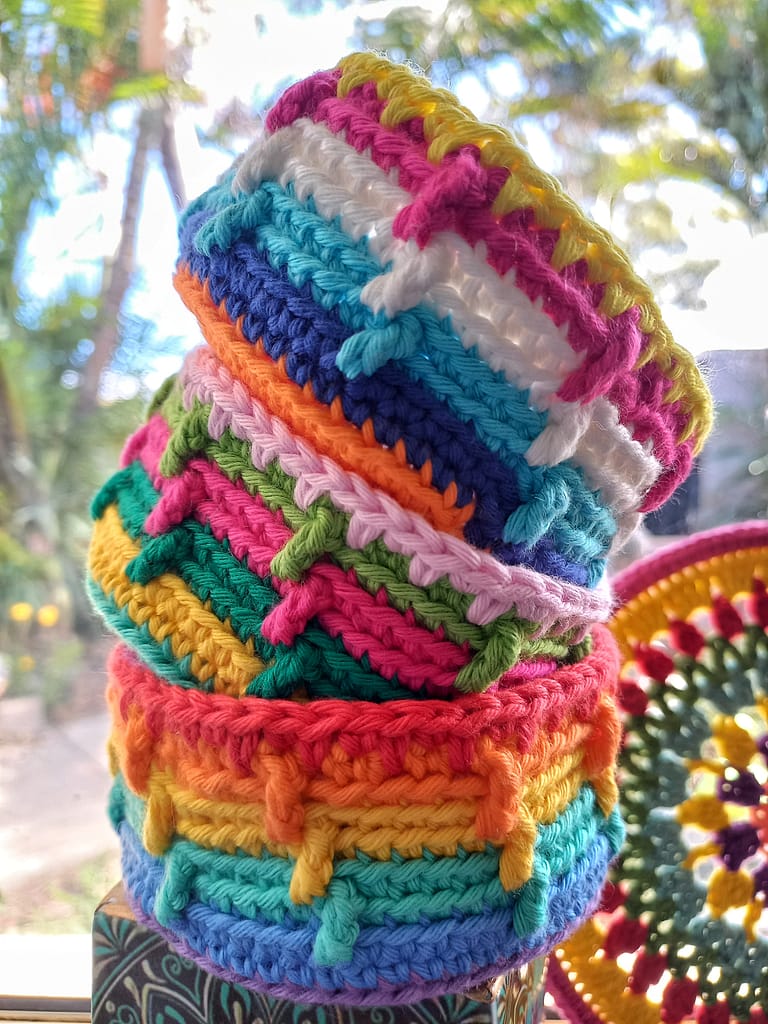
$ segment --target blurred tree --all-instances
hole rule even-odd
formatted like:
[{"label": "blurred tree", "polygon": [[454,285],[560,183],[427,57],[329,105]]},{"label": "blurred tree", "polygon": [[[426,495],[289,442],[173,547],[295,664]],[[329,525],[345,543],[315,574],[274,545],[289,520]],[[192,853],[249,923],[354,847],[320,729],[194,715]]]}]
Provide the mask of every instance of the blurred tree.
[{"label": "blurred tree", "polygon": [[701,140],[709,144],[715,138],[726,158],[722,163],[712,168],[711,180],[743,206],[745,215],[764,221],[768,188],[768,1],[762,0],[665,0],[658,14],[690,34],[699,49],[700,60],[692,66],[673,53],[661,57],[652,66],[656,80],[679,103],[693,115],[698,130],[689,145],[696,148]]},{"label": "blurred tree", "polygon": [[[177,104],[197,98],[184,83],[186,40],[169,53],[164,44],[165,0],[86,0],[0,0],[0,611],[24,584],[42,594],[55,584],[78,596],[88,494],[115,458],[105,446],[125,432],[126,405],[102,400],[103,375],[129,343],[146,342],[147,325],[126,319],[122,307],[132,280],[138,214],[149,154],[158,153],[174,202],[183,206],[184,191],[174,147],[173,116]],[[404,4],[393,0],[335,0],[356,10],[358,41],[427,68],[438,83],[456,85],[473,76],[489,95],[488,116],[504,120],[536,147],[536,155],[586,207],[599,211],[634,252],[678,249],[679,262],[656,283],[681,304],[696,304],[700,283],[713,264],[692,265],[681,246],[670,201],[656,186],[674,177],[703,183],[759,226],[765,216],[768,167],[768,0],[633,0],[426,0]],[[39,210],[56,203],[52,177],[63,155],[77,156],[90,133],[108,124],[114,110],[130,103],[135,111],[119,246],[105,266],[99,295],[74,282],[67,295],[33,303],[18,276],[18,259],[29,224]],[[84,632],[92,619],[73,596],[75,627]],[[324,0],[284,0],[294,11],[316,10]],[[225,133],[241,114],[233,106],[219,126]]]},{"label": "blurred tree", "polygon": [[[0,30],[0,615],[20,596],[37,602],[52,595],[66,607],[72,626],[84,636],[96,628],[81,587],[88,501],[96,486],[114,464],[116,448],[139,412],[127,402],[103,402],[100,390],[103,375],[138,326],[121,313],[133,277],[138,217],[149,152],[157,151],[177,210],[186,202],[173,136],[173,109],[178,102],[197,98],[183,82],[184,46],[168,55],[164,41],[166,0],[109,0],[108,17],[106,0],[58,0],[54,3],[3,0]],[[94,295],[83,282],[71,281],[66,294],[40,300],[25,289],[18,262],[30,224],[39,211],[55,207],[54,174],[63,156],[78,157],[94,132],[108,126],[113,108],[135,106],[132,150],[127,171],[119,245],[113,258],[103,266],[101,293]]]}]

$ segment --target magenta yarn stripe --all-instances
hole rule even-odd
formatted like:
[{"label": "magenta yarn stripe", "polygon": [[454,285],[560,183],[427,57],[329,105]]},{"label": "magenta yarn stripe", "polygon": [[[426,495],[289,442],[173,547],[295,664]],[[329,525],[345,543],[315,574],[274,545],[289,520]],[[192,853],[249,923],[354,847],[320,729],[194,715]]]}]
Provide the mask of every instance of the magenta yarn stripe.
[{"label": "magenta yarn stripe", "polygon": [[[246,562],[250,571],[261,577],[268,577],[283,599],[265,618],[260,632],[272,644],[292,644],[297,634],[303,632],[312,618],[332,637],[341,639],[347,652],[357,660],[367,655],[372,668],[387,680],[396,675],[401,684],[415,690],[424,687],[433,694],[444,693],[453,686],[458,671],[473,658],[468,644],[459,646],[416,624],[413,612],[402,613],[358,585],[354,574],[328,562],[316,562],[304,571],[301,582],[280,578],[271,573],[271,561],[295,535],[279,514],[267,509],[259,495],[251,496],[240,481],[232,483],[216,465],[202,458],[192,458],[178,477],[159,479],[162,496],[145,523],[147,533],[158,537],[191,516],[210,528],[217,541],[227,541],[235,557]],[[167,437],[167,425],[156,415],[144,431],[148,453],[156,454],[160,446],[154,436]],[[136,446],[133,450],[151,479],[158,479],[157,462]]]},{"label": "magenta yarn stripe", "polygon": [[[251,519],[251,501],[263,505],[259,499],[242,500],[242,488],[230,482],[215,464],[200,459],[190,460],[185,487],[176,487],[175,480],[162,477],[157,467],[172,432],[161,415],[157,414],[129,439],[121,460],[123,466],[137,459],[163,496],[145,524],[148,532],[158,534],[172,527],[189,515],[193,515],[202,523],[208,524],[218,541],[227,540],[237,558],[246,559],[250,569],[266,576],[270,571],[260,571],[274,554],[274,547],[262,552],[258,565],[254,567],[256,545],[247,529],[242,529],[243,523]],[[294,636],[303,630],[308,620],[319,613],[308,604],[309,596],[301,608],[293,597],[300,588],[272,577],[272,584],[287,599],[265,619],[262,634],[271,642],[291,643]],[[538,679],[557,670],[558,664],[554,658],[517,662],[487,689],[488,693],[528,680]],[[217,503],[229,510],[239,509],[243,513],[235,528],[220,528],[220,516],[206,518],[205,508]],[[443,649],[454,646],[458,667],[470,659],[460,657],[464,652],[462,648],[443,641]],[[331,615],[318,615],[319,623],[330,632],[333,622]],[[329,585],[335,585],[326,568],[318,576]],[[310,588],[310,597],[319,598],[318,588]],[[207,502],[200,500],[203,493],[214,499]],[[347,584],[349,580],[343,570],[337,569]],[[195,481],[200,481],[204,488],[202,492],[196,488]],[[378,618],[381,606],[377,603],[374,612]],[[290,539],[290,531],[284,528],[286,539]],[[236,491],[234,503],[231,494],[232,488]],[[434,671],[430,668],[430,677],[434,681]],[[355,599],[361,588],[355,587]],[[438,686],[436,692],[441,692],[445,688]]]},{"label": "magenta yarn stripe", "polygon": [[612,596],[607,588],[586,589],[541,574],[524,567],[499,563],[493,556],[453,536],[435,530],[424,518],[402,507],[391,497],[370,487],[363,479],[316,452],[306,440],[296,437],[284,424],[241,386],[208,348],[201,348],[189,353],[179,377],[188,409],[196,399],[212,406],[208,431],[217,438],[227,429],[250,444],[252,460],[260,470],[277,458],[284,472],[296,480],[295,501],[304,509],[321,495],[327,495],[336,507],[350,516],[346,540],[349,547],[360,548],[380,537],[390,550],[410,557],[409,574],[411,582],[421,587],[446,576],[453,588],[474,598],[467,614],[468,621],[484,626],[508,611],[541,625],[541,631],[564,633],[575,628],[584,635],[592,623],[609,618]]},{"label": "magenta yarn stripe", "polygon": [[[400,185],[415,194],[414,202],[400,212],[393,227],[396,237],[414,237],[422,247],[437,230],[453,229],[473,245],[481,240],[488,246],[488,261],[502,276],[514,265],[517,286],[532,300],[544,298],[544,310],[557,325],[568,323],[568,340],[574,350],[588,352],[591,358],[569,375],[558,394],[566,401],[586,401],[605,393],[619,409],[623,420],[633,424],[633,436],[641,442],[653,437],[655,455],[668,469],[663,478],[658,481],[645,505],[656,505],[688,472],[694,438],[681,447],[676,442],[686,422],[678,403],[664,403],[663,395],[673,386],[654,362],[635,373],[633,369],[646,342],[637,324],[640,315],[637,306],[614,318],[605,317],[596,310],[605,286],[583,281],[587,266],[582,262],[558,272],[549,263],[559,232],[534,228],[531,210],[517,211],[498,222],[489,207],[509,173],[503,168],[484,168],[466,151],[449,154],[438,167],[425,158],[426,148],[413,121],[394,129],[381,126],[378,119],[385,104],[376,98],[374,85],[359,87],[342,100],[335,97],[335,76],[324,74],[301,84],[301,96],[292,96],[290,88],[267,119],[273,131],[305,113],[340,135],[359,151],[370,151],[372,159],[386,171],[397,167]],[[468,209],[467,197],[476,195],[478,205]]]}]

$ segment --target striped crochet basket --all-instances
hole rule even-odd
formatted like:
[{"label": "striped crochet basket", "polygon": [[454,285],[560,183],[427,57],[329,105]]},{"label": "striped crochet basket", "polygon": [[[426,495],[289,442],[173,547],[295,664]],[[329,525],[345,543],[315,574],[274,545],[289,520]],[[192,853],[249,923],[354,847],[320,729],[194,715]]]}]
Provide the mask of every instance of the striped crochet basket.
[{"label": "striped crochet basket", "polygon": [[136,914],[210,971],[257,990],[304,1003],[398,1004],[468,988],[549,951],[592,912],[622,837],[613,767],[618,744],[616,645],[603,625],[611,609],[603,568],[612,546],[684,476],[709,424],[709,400],[690,358],[673,344],[650,298],[619,252],[501,130],[478,123],[448,94],[374,55],[358,55],[287,90],[267,119],[266,131],[225,178],[191,205],[182,220],[176,285],[206,339],[155,398],[148,420],[126,445],[121,468],[96,497],[88,587],[95,605],[121,639],[108,668],[114,783],[110,813],[121,840],[126,887]]},{"label": "striped crochet basket", "polygon": [[623,602],[611,625],[622,654],[621,700],[625,714],[626,741],[621,755],[622,805],[629,830],[621,861],[613,868],[601,911],[558,950],[549,967],[550,984],[562,1011],[578,1024],[674,1024],[692,1016],[701,1024],[765,1024],[768,1020],[768,584],[768,521],[723,527],[662,550],[622,573],[616,580],[617,595]]}]

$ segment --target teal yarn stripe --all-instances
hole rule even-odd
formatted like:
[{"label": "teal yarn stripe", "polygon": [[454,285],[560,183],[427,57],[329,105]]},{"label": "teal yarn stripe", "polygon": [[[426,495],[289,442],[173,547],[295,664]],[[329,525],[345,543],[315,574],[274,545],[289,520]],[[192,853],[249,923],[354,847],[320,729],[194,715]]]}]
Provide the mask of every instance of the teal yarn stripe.
[{"label": "teal yarn stripe", "polygon": [[[226,620],[243,644],[252,638],[257,655],[268,664],[247,689],[245,694],[268,698],[287,697],[304,687],[310,696],[379,701],[427,698],[428,694],[400,686],[396,675],[387,680],[372,669],[366,655],[357,660],[345,650],[341,638],[333,638],[313,620],[291,646],[281,644],[275,647],[261,633],[262,620],[281,599],[269,581],[250,571],[245,561],[237,559],[225,543],[220,543],[206,526],[193,519],[160,536],[151,538],[142,530],[147,517],[160,497],[140,461],[134,461],[110,479],[93,501],[93,513],[99,517],[107,506],[115,503],[125,531],[142,545],[141,553],[125,567],[128,579],[143,585],[165,572],[172,573],[182,579],[199,600],[205,603],[223,624]],[[142,656],[154,640],[146,629],[142,638]]]},{"label": "teal yarn stripe", "polygon": [[[355,334],[345,341],[336,362],[348,377],[375,370],[377,347],[446,404],[457,418],[473,425],[480,439],[514,472],[523,501],[536,507],[510,516],[503,538],[510,543],[536,541],[549,531],[557,546],[572,558],[588,562],[602,557],[617,529],[614,517],[587,486],[579,469],[569,464],[534,468],[525,463],[524,453],[546,424],[546,414],[529,408],[529,392],[517,389],[471,350],[466,349],[452,330],[449,319],[439,320],[425,306],[418,306],[389,319],[382,313],[375,314],[358,299],[365,284],[385,269],[370,255],[365,238],[354,243],[335,222],[327,222],[316,213],[311,198],[302,204],[296,198],[291,184],[284,190],[273,182],[264,182],[255,193],[233,197],[225,185],[202,196],[199,208],[217,211],[197,232],[195,242],[197,250],[209,256],[213,245],[225,250],[244,235],[266,252],[274,268],[284,270],[295,288],[310,285],[314,300],[326,310],[333,310]],[[567,523],[554,525],[551,516],[563,513],[567,509]]]},{"label": "teal yarn stripe", "polygon": [[[606,819],[599,810],[593,788],[587,783],[553,824],[538,826],[532,878],[514,893],[505,892],[498,878],[500,849],[489,844],[483,852],[468,852],[460,847],[455,857],[437,856],[426,850],[421,858],[407,859],[393,853],[391,860],[377,860],[359,852],[354,858],[336,860],[326,896],[315,899],[311,905],[293,904],[288,894],[295,861],[265,852],[259,857],[211,850],[177,837],[163,857],[164,879],[154,910],[161,924],[171,927],[174,918],[193,900],[216,905],[222,912],[275,923],[304,922],[317,915],[321,918],[320,946],[324,929],[333,942],[347,943],[339,932],[339,908],[352,909],[359,926],[383,924],[389,919],[395,922],[417,924],[424,920],[443,920],[455,913],[473,915],[514,904],[515,928],[521,936],[530,935],[546,923],[546,895],[552,884],[566,877],[578,861],[589,855],[597,835],[604,835],[615,854],[623,841],[623,828],[616,809]],[[123,820],[141,837],[147,803],[130,791],[119,774],[114,782],[110,806],[113,827],[117,830]]]},{"label": "teal yarn stripe", "polygon": [[338,524],[326,532],[326,540],[333,535],[335,544],[326,547],[326,554],[345,570],[353,569],[359,584],[375,596],[383,586],[391,605],[404,613],[411,609],[418,622],[433,630],[443,627],[445,637],[457,644],[467,643],[482,654],[460,670],[456,685],[468,684],[470,689],[482,689],[501,675],[511,665],[524,658],[553,658],[570,662],[578,660],[589,650],[589,640],[573,646],[571,634],[558,637],[536,637],[536,624],[507,613],[485,626],[478,626],[466,620],[467,611],[473,598],[457,592],[444,580],[423,588],[411,584],[408,577],[409,559],[389,550],[380,539],[359,550],[349,548],[345,542],[350,517],[336,508],[327,497],[319,498],[304,510],[295,503],[294,482],[274,461],[262,471],[253,466],[249,443],[236,438],[228,428],[217,441],[207,433],[210,408],[197,402],[191,410],[184,411],[180,398],[174,391],[166,400],[162,412],[173,431],[161,463],[161,471],[168,476],[179,474],[188,459],[200,455],[216,463],[231,482],[240,481],[249,493],[259,495],[270,511],[280,510],[286,522],[297,535],[312,528],[316,521]]},{"label": "teal yarn stripe", "polygon": [[208,692],[213,692],[213,677],[202,681],[191,670],[191,653],[180,660],[174,655],[170,636],[160,643],[153,637],[147,624],[137,624],[130,616],[126,608],[120,608],[112,597],[104,592],[90,575],[86,579],[86,590],[93,606],[101,615],[108,627],[116,633],[120,639],[134,650],[141,660],[166,682],[186,688],[196,688]]}]

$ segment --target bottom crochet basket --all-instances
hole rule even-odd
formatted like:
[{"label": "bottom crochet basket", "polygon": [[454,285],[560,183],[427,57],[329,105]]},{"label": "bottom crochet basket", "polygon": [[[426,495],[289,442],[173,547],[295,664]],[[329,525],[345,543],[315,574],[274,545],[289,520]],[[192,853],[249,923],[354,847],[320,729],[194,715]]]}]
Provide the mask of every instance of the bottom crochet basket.
[{"label": "bottom crochet basket", "polygon": [[286,701],[206,693],[162,682],[124,645],[111,658],[108,693],[113,719],[112,819],[121,839],[125,888],[137,918],[163,933],[182,954],[229,981],[296,1002],[395,1005],[468,989],[542,955],[572,932],[595,907],[607,870],[623,839],[614,774],[619,732],[615,703],[616,649],[609,632],[597,626],[591,651],[581,662],[495,693],[461,695],[450,701]]},{"label": "bottom crochet basket", "polygon": [[628,833],[623,855],[604,894],[602,910],[559,949],[550,964],[550,984],[559,1006],[574,1021],[596,1024],[672,1024],[693,1015],[700,1024],[766,1024],[768,1017],[768,574],[768,522],[743,523],[701,534],[638,563],[615,579],[617,594],[623,604],[611,625],[624,659],[619,691],[625,714],[625,744],[620,759],[622,802]]}]

